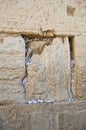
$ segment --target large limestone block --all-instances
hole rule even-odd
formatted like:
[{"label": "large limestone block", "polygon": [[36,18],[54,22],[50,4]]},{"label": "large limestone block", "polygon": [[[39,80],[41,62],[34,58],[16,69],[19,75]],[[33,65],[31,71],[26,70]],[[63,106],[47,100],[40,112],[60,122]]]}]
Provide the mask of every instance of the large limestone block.
[{"label": "large limestone block", "polygon": [[50,102],[48,105],[48,103],[32,105],[18,105],[18,104],[13,106],[9,105],[5,106],[0,106],[0,130],[86,130],[86,102],[80,101],[81,102],[66,103],[66,102],[51,104]]},{"label": "large limestone block", "polygon": [[[41,113],[33,113],[31,116],[31,118],[32,130],[47,130],[51,129],[52,130],[53,129],[53,125],[49,124],[50,122],[51,124],[52,118],[52,114],[50,113],[45,113],[39,112]],[[34,124],[34,122],[35,122],[35,123]]]},{"label": "large limestone block", "polygon": [[76,96],[77,98],[86,99],[86,36],[76,36],[75,38],[74,47],[75,61],[75,90]]},{"label": "large limestone block", "polygon": [[82,111],[77,111],[71,112],[73,111],[68,112],[64,112],[63,114],[63,112],[58,115],[57,114],[57,119],[58,119],[56,123],[57,124],[57,128],[59,128],[56,130],[78,130],[76,129],[85,130],[86,128],[86,123],[84,122],[86,118],[86,110],[80,110]]},{"label": "large limestone block", "polygon": [[11,100],[20,101],[22,102],[24,98],[23,93],[23,88],[21,82],[21,80],[24,75],[25,69],[25,65],[24,61],[25,57],[24,54],[25,56],[25,46],[24,41],[22,37],[17,35],[12,36],[6,35],[1,35],[0,38],[0,100]]},{"label": "large limestone block", "polygon": [[52,42],[52,44],[46,45],[41,53],[41,54],[34,53],[31,60],[32,63],[28,66],[28,86],[27,91],[28,99],[33,100],[31,99],[36,99],[51,100],[49,99],[58,100],[64,100],[68,98],[69,98],[70,94],[70,63],[69,50],[69,46],[68,39],[67,37],[63,39],[59,37],[57,38],[55,38]]},{"label": "large limestone block", "polygon": [[[56,35],[60,34],[64,34],[65,35],[70,34],[74,35],[75,34],[86,33],[86,1],[84,0],[44,0],[23,0],[25,1],[17,0],[18,1],[12,0],[0,0],[0,31],[14,32],[18,32],[27,33],[31,34],[32,33],[42,34],[42,31],[53,30],[54,30]],[[71,27],[70,25],[71,22]]]}]

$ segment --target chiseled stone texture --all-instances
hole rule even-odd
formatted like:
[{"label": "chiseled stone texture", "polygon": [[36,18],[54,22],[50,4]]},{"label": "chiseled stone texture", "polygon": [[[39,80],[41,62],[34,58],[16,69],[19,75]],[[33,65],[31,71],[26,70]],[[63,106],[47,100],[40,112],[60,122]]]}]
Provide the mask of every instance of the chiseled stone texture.
[{"label": "chiseled stone texture", "polygon": [[53,103],[55,104],[49,103],[38,104],[30,105],[14,105],[0,106],[0,130],[86,130],[86,101],[78,101],[80,102],[67,103],[69,102]]},{"label": "chiseled stone texture", "polygon": [[[19,32],[30,33],[34,32],[35,33],[41,34],[43,30],[44,31],[49,30],[53,30],[57,33],[55,34],[78,34],[85,33],[86,35],[86,0],[22,0],[24,1],[18,0],[0,0],[0,31],[15,32]],[[71,23],[71,27],[70,25]]]},{"label": "chiseled stone texture", "polygon": [[[44,42],[45,45],[43,50],[42,50],[41,54],[37,53],[39,50],[41,44],[43,47],[43,41],[34,42],[30,43],[34,51],[33,50],[33,55],[31,59],[31,63],[28,67],[28,87],[27,91],[28,99],[33,100],[31,99],[36,99],[51,100],[49,99],[57,100],[59,101],[69,99],[71,95],[70,94],[70,58],[69,45],[68,38],[66,37],[62,38],[58,37],[54,39],[52,39],[54,40],[50,42],[52,43],[46,43],[49,41]],[[39,48],[38,46],[37,42],[38,44],[39,42]],[[35,46],[32,45],[35,44]],[[37,47],[36,45],[37,43]]]},{"label": "chiseled stone texture", "polygon": [[25,46],[23,38],[21,36],[15,35],[14,36],[2,34],[1,36],[0,34],[0,101],[3,100],[13,100],[17,102],[20,101],[18,102],[23,102],[23,97],[24,99],[23,92],[23,88],[21,82],[22,77],[24,76],[25,69],[24,65],[25,66],[24,60],[25,56],[24,58],[25,50]]},{"label": "chiseled stone texture", "polygon": [[76,97],[80,99],[81,98],[82,99],[86,99],[86,36],[76,36],[75,39],[74,43],[74,47],[75,61],[75,87]]}]

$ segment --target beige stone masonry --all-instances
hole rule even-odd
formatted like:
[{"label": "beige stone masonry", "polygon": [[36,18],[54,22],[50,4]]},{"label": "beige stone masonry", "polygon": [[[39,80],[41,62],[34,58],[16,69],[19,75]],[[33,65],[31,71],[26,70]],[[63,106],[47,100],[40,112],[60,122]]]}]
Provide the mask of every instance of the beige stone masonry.
[{"label": "beige stone masonry", "polygon": [[25,1],[17,0],[0,0],[0,31],[3,32],[13,32],[30,34],[34,33],[35,35],[36,33],[41,35],[43,32],[44,31],[50,30],[55,32],[56,35],[71,35],[86,34],[86,0],[23,0]]},{"label": "beige stone masonry", "polygon": [[70,103],[66,102],[58,103],[47,103],[31,105],[18,105],[12,106],[11,104],[9,105],[0,106],[0,130],[69,130],[67,129],[72,130],[86,130],[86,101],[78,101],[76,102]]},{"label": "beige stone masonry", "polygon": [[76,96],[79,100],[81,98],[82,99],[86,99],[86,36],[79,36],[75,37],[74,43],[74,47],[75,61],[75,90]]},{"label": "beige stone masonry", "polygon": [[24,74],[25,70],[25,61],[24,63],[25,55],[24,57],[25,51],[25,46],[24,41],[22,37],[17,35],[12,36],[3,34],[4,35],[0,35],[0,101],[3,100],[13,100],[17,102],[22,102],[20,103],[24,102],[24,98],[23,89],[22,85],[21,80]]}]

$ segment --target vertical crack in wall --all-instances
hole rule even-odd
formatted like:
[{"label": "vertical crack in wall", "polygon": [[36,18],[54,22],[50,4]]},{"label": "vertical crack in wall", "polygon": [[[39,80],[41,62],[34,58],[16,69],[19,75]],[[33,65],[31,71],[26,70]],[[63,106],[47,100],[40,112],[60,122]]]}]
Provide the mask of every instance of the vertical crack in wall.
[{"label": "vertical crack in wall", "polygon": [[25,103],[28,103],[27,91],[27,87],[29,86],[27,86],[28,82],[28,71],[27,70],[28,66],[31,62],[31,58],[33,53],[32,52],[29,48],[29,44],[30,40],[26,37],[23,37],[25,41],[25,74],[23,78],[22,79],[23,86],[24,90],[25,99]]},{"label": "vertical crack in wall", "polygon": [[69,39],[70,53],[70,62],[71,74],[70,87],[70,91],[72,96],[72,100],[76,99],[75,98],[74,87],[74,72],[75,74],[74,69],[75,64],[74,57],[74,50],[73,43],[74,45],[73,41],[74,43],[74,37],[70,37],[67,39]]}]

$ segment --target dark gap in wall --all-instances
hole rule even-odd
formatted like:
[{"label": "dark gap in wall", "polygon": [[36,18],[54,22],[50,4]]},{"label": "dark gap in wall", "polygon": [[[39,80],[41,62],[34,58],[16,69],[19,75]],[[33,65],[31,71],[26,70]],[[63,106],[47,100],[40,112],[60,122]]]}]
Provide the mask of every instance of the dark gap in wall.
[{"label": "dark gap in wall", "polygon": [[28,78],[28,73],[27,69],[29,62],[30,64],[30,59],[31,55],[29,58],[28,51],[29,46],[27,44],[29,41],[29,39],[25,37],[23,37],[23,38],[25,42],[25,74],[23,78],[22,79],[23,86],[25,98],[25,102],[26,104],[28,99],[27,98],[27,93],[26,95],[27,90]]},{"label": "dark gap in wall", "polygon": [[75,63],[74,58],[74,45],[73,47],[74,43],[74,37],[68,37],[70,50],[70,61],[71,75],[70,86],[70,90],[72,95],[72,99],[75,99],[74,88],[74,72],[75,68],[74,70]]},{"label": "dark gap in wall", "polygon": [[74,16],[75,14],[75,8],[70,6],[67,6],[67,15],[70,16]]}]

